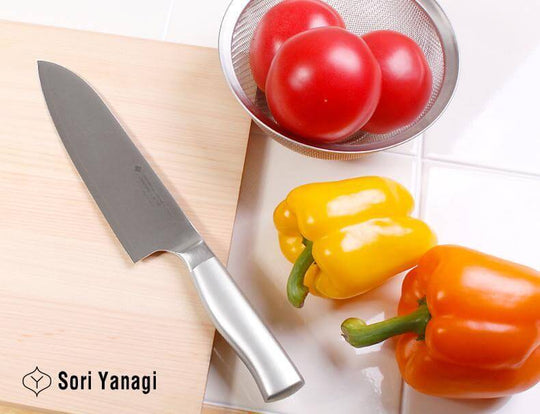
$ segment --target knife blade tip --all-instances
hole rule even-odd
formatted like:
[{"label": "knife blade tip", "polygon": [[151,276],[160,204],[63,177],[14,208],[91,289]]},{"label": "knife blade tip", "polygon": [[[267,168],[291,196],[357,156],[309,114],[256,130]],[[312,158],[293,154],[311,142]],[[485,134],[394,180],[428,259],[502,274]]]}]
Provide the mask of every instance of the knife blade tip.
[{"label": "knife blade tip", "polygon": [[38,73],[40,77],[41,78],[46,72],[47,71],[66,71],[70,72],[66,68],[60,65],[53,62],[42,60],[38,60],[36,61],[38,68]]},{"label": "knife blade tip", "polygon": [[36,61],[38,68],[38,70],[41,70],[47,65],[52,63],[47,61],[42,60],[38,60]]}]

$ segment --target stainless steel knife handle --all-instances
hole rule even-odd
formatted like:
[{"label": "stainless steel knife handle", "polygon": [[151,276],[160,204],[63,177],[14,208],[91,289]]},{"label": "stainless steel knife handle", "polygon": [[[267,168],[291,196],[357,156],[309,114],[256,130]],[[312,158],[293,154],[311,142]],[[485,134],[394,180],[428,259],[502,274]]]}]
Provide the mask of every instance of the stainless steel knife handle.
[{"label": "stainless steel knife handle", "polygon": [[231,277],[226,269],[214,255],[203,241],[188,250],[183,252],[174,252],[186,261],[202,301],[218,331],[232,347],[254,377],[265,402],[270,402],[284,398],[294,393],[303,386],[304,380],[284,350],[256,313]]}]

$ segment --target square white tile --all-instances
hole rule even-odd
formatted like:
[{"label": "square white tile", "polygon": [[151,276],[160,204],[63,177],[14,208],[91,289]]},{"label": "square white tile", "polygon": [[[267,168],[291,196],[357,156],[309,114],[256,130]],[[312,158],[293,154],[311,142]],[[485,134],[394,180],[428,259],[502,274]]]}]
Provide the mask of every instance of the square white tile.
[{"label": "square white tile", "polygon": [[287,302],[285,290],[286,281],[291,265],[281,255],[272,221],[273,210],[292,188],[307,182],[336,180],[365,175],[383,175],[396,179],[410,189],[414,186],[415,158],[387,153],[376,154],[356,161],[329,161],[313,159],[294,153],[261,134],[256,134],[250,141],[228,267],[233,276],[261,316],[269,325],[297,365],[306,380],[304,388],[288,399],[265,405],[248,371],[222,340],[216,341],[207,386],[206,401],[258,411],[286,413],[330,413],[338,407],[341,413],[358,412],[358,406],[368,413],[377,412],[395,414],[399,412],[401,380],[390,344],[358,351],[346,344],[340,336],[340,323],[349,316],[363,317],[373,322],[395,315],[401,280],[398,276],[381,287],[358,298],[338,303],[309,296],[303,309],[295,309]]},{"label": "square white tile", "polygon": [[421,215],[434,229],[438,235],[440,244],[450,243],[460,244],[527,265],[534,268],[540,268],[540,256],[538,252],[538,234],[540,234],[540,178],[532,178],[516,175],[511,175],[472,168],[464,168],[433,162],[425,161],[422,194]]},{"label": "square white tile", "polygon": [[482,400],[461,400],[443,399],[420,394],[405,384],[403,391],[403,405],[402,414],[414,414],[435,412],[438,414],[531,414],[537,413],[540,402],[539,386],[535,387],[515,396],[505,398]]},{"label": "square white tile", "polygon": [[204,0],[204,7],[194,7],[193,2],[184,0],[173,0],[173,4],[170,21],[166,33],[165,40],[181,43],[217,48],[218,44],[217,42],[221,20],[230,1],[231,0]]},{"label": "square white tile", "polygon": [[[473,168],[465,168],[434,162],[424,162],[424,170],[421,215],[438,234],[440,243],[460,244],[527,265],[536,268],[540,268],[540,258],[537,247],[540,222],[538,215],[540,208],[540,179],[489,172]],[[508,398],[489,400],[456,400],[437,398],[421,394],[406,386],[404,386],[402,412],[406,414],[433,412],[440,414],[485,414],[490,413],[521,414],[536,413],[540,404],[540,385],[527,391]]]},{"label": "square white tile", "polygon": [[421,147],[421,143],[423,136],[421,135],[403,144],[387,150],[389,152],[398,153],[408,155],[416,155]]},{"label": "square white tile", "polygon": [[161,39],[168,15],[172,0],[95,0],[91,1],[55,0],[1,0],[0,5],[0,18],[10,20],[78,29],[154,39]]},{"label": "square white tile", "polygon": [[537,21],[540,14],[540,1],[532,0],[499,1],[487,0],[440,0],[455,29],[460,51],[460,74],[456,93],[446,112],[425,135],[424,148],[426,157],[484,165],[492,167],[540,174],[540,131],[537,123],[538,115],[538,93],[540,86],[540,26]]}]

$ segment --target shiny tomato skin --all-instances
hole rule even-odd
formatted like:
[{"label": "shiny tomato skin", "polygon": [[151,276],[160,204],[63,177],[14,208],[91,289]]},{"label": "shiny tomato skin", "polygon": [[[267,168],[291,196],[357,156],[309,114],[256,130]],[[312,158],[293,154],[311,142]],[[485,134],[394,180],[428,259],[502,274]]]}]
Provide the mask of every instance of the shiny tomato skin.
[{"label": "shiny tomato skin", "polygon": [[261,91],[265,90],[266,77],[272,61],[277,51],[285,41],[294,35],[313,28],[328,26],[346,27],[340,15],[330,5],[318,0],[285,0],[272,8],[263,16],[256,29],[250,45],[250,64],[254,80]]},{"label": "shiny tomato skin", "polygon": [[372,53],[361,38],[341,28],[333,27],[325,27],[310,30],[299,34],[286,41],[276,55],[269,71],[266,86],[266,96],[271,113],[279,124],[290,132],[314,142],[329,143],[341,141],[357,131],[368,121],[375,109],[379,100],[381,80],[380,69]]},{"label": "shiny tomato skin", "polygon": [[372,117],[362,129],[370,133],[381,134],[387,133],[411,123],[422,113],[430,97],[432,88],[432,74],[424,54],[418,45],[410,38],[400,33],[387,30],[373,31],[361,37],[367,43],[381,67],[382,81],[380,101]]}]

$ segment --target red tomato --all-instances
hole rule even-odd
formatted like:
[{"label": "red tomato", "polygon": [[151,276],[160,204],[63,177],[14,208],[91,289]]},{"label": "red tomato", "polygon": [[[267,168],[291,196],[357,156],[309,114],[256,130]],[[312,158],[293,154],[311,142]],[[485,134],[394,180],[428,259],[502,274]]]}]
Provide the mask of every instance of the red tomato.
[{"label": "red tomato", "polygon": [[431,94],[432,84],[431,70],[421,49],[413,40],[406,36],[394,31],[383,30],[368,33],[362,37],[372,51],[380,66],[382,75],[382,83],[380,101],[372,117],[362,129],[368,132],[379,134],[383,134],[407,125],[416,119],[421,113],[425,107]]},{"label": "red tomato", "polygon": [[330,5],[318,0],[285,0],[269,10],[260,21],[255,31],[250,47],[250,63],[253,76],[256,83],[261,90],[265,90],[266,77],[272,61],[277,51],[285,41],[294,35],[313,28],[328,26],[346,27],[340,15]]},{"label": "red tomato", "polygon": [[266,97],[271,112],[278,123],[286,129],[302,137],[315,141],[328,143],[342,140],[360,129],[372,115],[379,100],[381,80],[380,69],[372,53],[361,38],[341,28],[333,27],[325,27],[310,30],[299,34],[286,41],[275,56],[268,75],[266,86]]}]

